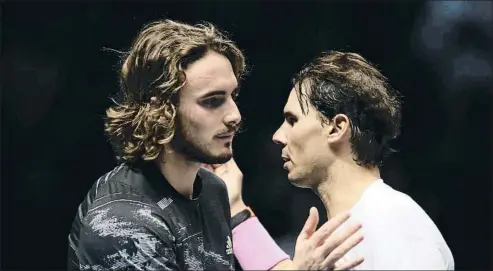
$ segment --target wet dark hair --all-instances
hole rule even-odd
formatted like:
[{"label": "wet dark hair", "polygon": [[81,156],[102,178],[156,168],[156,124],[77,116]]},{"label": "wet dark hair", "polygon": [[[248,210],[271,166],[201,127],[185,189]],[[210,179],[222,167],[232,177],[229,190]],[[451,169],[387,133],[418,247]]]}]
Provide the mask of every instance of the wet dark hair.
[{"label": "wet dark hair", "polygon": [[351,131],[350,142],[355,161],[360,165],[368,167],[381,167],[384,158],[394,151],[389,147],[389,141],[395,138],[400,134],[401,113],[401,105],[399,94],[389,86],[385,77],[371,64],[361,56],[355,53],[347,53],[335,51],[330,51],[323,54],[308,64],[297,74],[293,80],[299,99],[303,113],[307,112],[309,103],[317,110],[323,122],[327,122],[338,114],[344,114],[350,119]]}]

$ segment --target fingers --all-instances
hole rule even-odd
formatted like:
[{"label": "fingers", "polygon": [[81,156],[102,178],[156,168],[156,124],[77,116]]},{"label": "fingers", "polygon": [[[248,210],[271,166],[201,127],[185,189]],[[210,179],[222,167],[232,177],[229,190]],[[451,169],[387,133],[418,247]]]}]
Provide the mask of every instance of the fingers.
[{"label": "fingers", "polygon": [[[354,224],[347,228],[342,231],[341,231],[327,239],[322,246],[322,248],[321,252],[325,255],[336,252],[336,250],[341,248],[343,243],[349,240],[353,241],[355,241],[349,238],[354,238],[354,236],[358,236],[357,237],[361,236],[361,234],[356,234],[357,231],[361,228],[361,224]],[[340,256],[342,257],[345,253],[345,252]]]},{"label": "fingers", "polygon": [[327,238],[343,223],[350,217],[350,213],[349,212],[345,212],[338,215],[332,218],[328,221],[313,234],[312,237],[313,242],[317,245],[324,243]]},{"label": "fingers", "polygon": [[350,250],[353,248],[363,240],[363,236],[360,230],[362,225],[356,224],[351,226],[347,229],[342,232],[337,234],[334,238],[329,238],[326,243],[322,246],[324,255],[328,255],[323,264],[325,266],[332,266],[346,254]]},{"label": "fingers", "polygon": [[364,260],[364,258],[362,257],[359,258],[354,260],[346,261],[342,263],[335,266],[334,270],[348,270],[352,269],[361,264]]},{"label": "fingers", "polygon": [[309,215],[301,232],[298,237],[298,239],[309,239],[316,230],[316,228],[319,222],[319,215],[318,211],[315,207],[311,207],[309,213]]},{"label": "fingers", "polygon": [[229,161],[223,164],[203,164],[203,167],[208,169],[214,172],[216,172],[217,169],[221,167],[225,169],[227,169],[229,163],[230,163]]}]

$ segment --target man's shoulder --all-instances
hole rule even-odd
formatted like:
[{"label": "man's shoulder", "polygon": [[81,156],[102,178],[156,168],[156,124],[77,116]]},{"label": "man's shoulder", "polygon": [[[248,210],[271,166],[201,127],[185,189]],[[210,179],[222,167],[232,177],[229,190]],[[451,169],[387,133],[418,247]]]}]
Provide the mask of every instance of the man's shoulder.
[{"label": "man's shoulder", "polygon": [[368,269],[445,269],[445,264],[448,260],[450,252],[440,232],[432,220],[420,206],[408,195],[396,190],[381,181],[366,191],[351,218],[363,224],[364,240],[360,245],[356,247],[355,252],[360,256],[367,254],[372,256],[366,258],[361,268]]},{"label": "man's shoulder", "polygon": [[98,200],[107,198],[107,200],[116,198],[120,199],[129,198],[133,199],[138,198],[139,200],[146,201],[146,194],[141,184],[144,180],[144,176],[140,172],[135,170],[127,164],[120,164],[110,171],[105,173],[95,182],[90,191],[88,196],[93,198],[93,200]]},{"label": "man's shoulder", "polygon": [[72,226],[71,235],[75,236],[82,241],[84,246],[97,244],[101,247],[110,244],[123,242],[124,243],[134,240],[141,242],[144,238],[162,241],[169,240],[170,243],[174,242],[173,228],[167,216],[154,204],[142,198],[142,196],[128,193],[114,193],[102,198],[97,199],[78,215]]},{"label": "man's shoulder", "polygon": [[366,229],[369,233],[373,232],[379,236],[384,235],[394,239],[397,236],[416,239],[420,239],[425,236],[431,240],[442,242],[442,238],[440,232],[434,222],[422,207],[408,195],[394,189],[387,185],[382,183],[376,189],[372,189],[369,194],[365,195],[363,200],[360,205],[356,214],[357,218],[363,220]]},{"label": "man's shoulder", "polygon": [[123,164],[116,167],[112,170],[104,174],[95,182],[83,201],[80,205],[78,215],[81,220],[99,218],[106,216],[114,217],[123,220],[136,220],[142,214],[147,214],[160,215],[160,210],[156,202],[128,181],[135,174],[127,165]]},{"label": "man's shoulder", "polygon": [[[143,270],[155,265],[160,268],[153,268],[164,270],[161,262],[155,259],[166,259],[175,260],[172,250],[175,242],[175,237],[169,223],[157,208],[131,195],[121,195],[111,194],[116,197],[108,201],[103,201],[94,202],[83,218],[78,215],[72,226],[69,236],[69,259],[79,266],[84,266],[88,269],[102,269],[119,266],[124,269],[140,266]],[[84,255],[83,259],[78,257]]]},{"label": "man's shoulder", "polygon": [[414,213],[423,211],[421,207],[409,195],[394,189],[388,185],[382,182],[372,185],[364,194],[361,201],[361,209],[367,213],[369,212],[375,214],[393,216],[397,214],[409,214],[406,212],[410,212]]},{"label": "man's shoulder", "polygon": [[144,226],[148,228],[160,228],[164,230],[169,229],[165,222],[165,218],[161,213],[159,208],[153,204],[143,200],[137,195],[127,194],[125,195],[121,195],[103,203],[95,202],[88,211],[85,221],[85,224],[94,226],[99,225],[101,229],[105,228],[115,230],[119,227],[123,227]]}]

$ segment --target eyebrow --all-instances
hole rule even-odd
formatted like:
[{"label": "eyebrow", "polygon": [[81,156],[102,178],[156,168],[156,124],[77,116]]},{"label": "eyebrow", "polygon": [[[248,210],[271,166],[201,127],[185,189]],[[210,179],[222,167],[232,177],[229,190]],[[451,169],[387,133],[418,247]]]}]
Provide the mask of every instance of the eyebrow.
[{"label": "eyebrow", "polygon": [[291,112],[289,111],[284,111],[284,115],[283,113],[285,119],[292,118],[297,118],[297,116]]},{"label": "eyebrow", "polygon": [[226,95],[227,92],[223,90],[217,90],[209,92],[199,98],[202,98],[200,99],[212,97],[218,95]]},{"label": "eyebrow", "polygon": [[[229,92],[228,91],[222,90],[215,90],[210,92],[209,92],[201,96],[200,99],[203,99],[211,97],[218,95],[225,95]],[[232,92],[233,94],[239,90],[237,86]]]}]

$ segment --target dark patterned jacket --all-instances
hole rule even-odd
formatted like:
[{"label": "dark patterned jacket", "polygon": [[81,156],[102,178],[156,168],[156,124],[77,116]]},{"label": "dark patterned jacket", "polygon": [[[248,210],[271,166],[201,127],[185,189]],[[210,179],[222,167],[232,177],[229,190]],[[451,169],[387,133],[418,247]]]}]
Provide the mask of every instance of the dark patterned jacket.
[{"label": "dark patterned jacket", "polygon": [[69,235],[68,260],[68,270],[75,270],[234,270],[234,259],[231,240],[230,213],[227,191],[224,182],[212,173],[204,169],[200,169],[194,187],[193,199],[186,198],[177,192],[166,180],[155,165],[149,163],[134,167],[123,164],[104,175],[95,183],[80,206],[76,215]]}]

